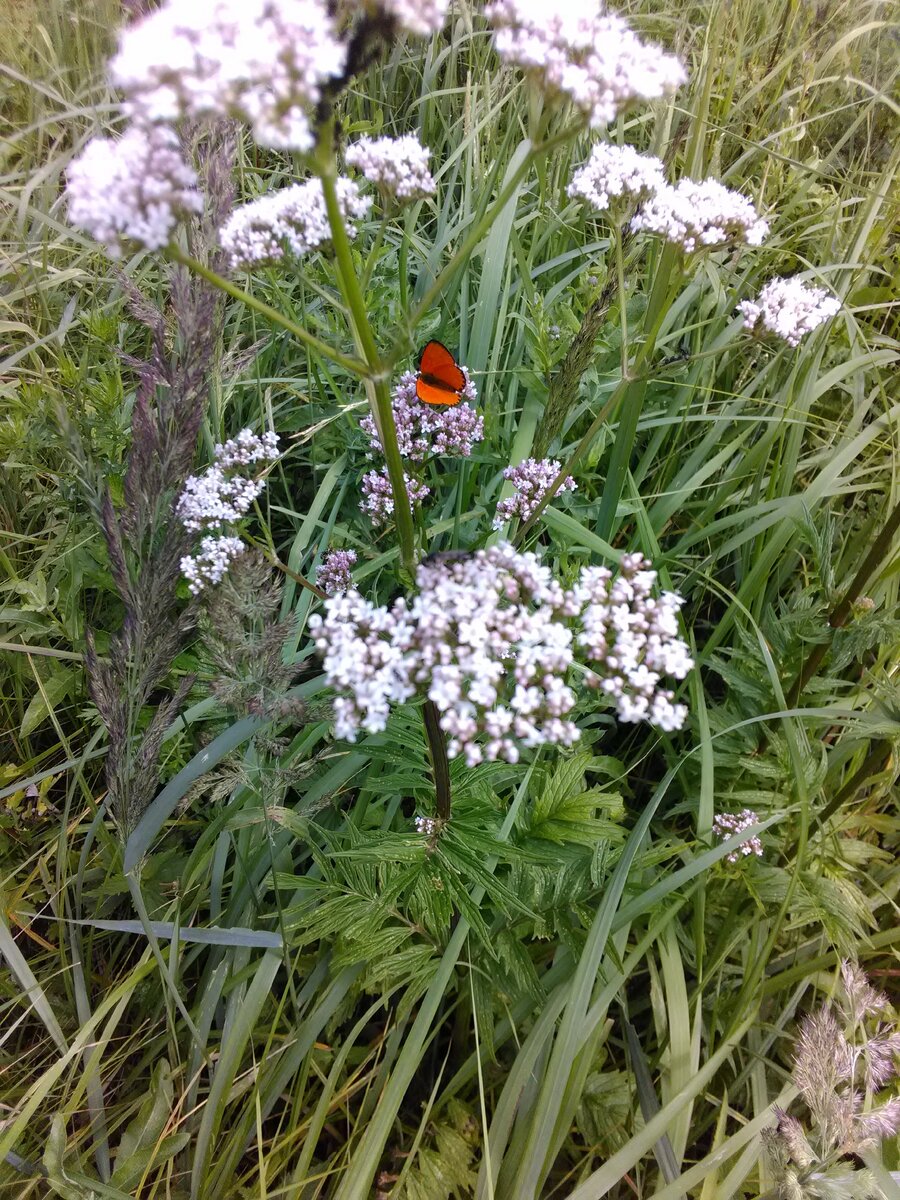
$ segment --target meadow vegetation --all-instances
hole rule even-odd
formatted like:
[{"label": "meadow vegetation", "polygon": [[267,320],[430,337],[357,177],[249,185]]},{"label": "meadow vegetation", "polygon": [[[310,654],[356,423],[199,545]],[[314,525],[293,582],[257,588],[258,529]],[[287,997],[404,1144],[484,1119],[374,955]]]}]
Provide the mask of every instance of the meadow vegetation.
[{"label": "meadow vegetation", "polygon": [[[439,33],[375,40],[345,88],[328,101],[311,154],[259,143],[239,120],[181,122],[180,143],[198,173],[206,207],[156,252],[130,244],[118,260],[67,216],[65,180],[91,138],[124,130],[120,99],[106,73],[120,27],[143,6],[104,0],[10,0],[0,18],[5,141],[0,164],[3,233],[0,542],[3,755],[0,767],[0,1196],[451,1200],[900,1196],[890,1001],[898,970],[900,621],[897,615],[900,92],[897,13],[880,0],[622,0],[615,11],[684,64],[685,82],[595,128],[497,54],[481,5],[455,0]],[[329,651],[348,617],[399,623],[418,604],[411,655],[439,654],[442,605],[463,603],[507,542],[538,555],[562,589],[598,586],[591,565],[625,578],[642,554],[672,600],[668,697],[651,724],[587,681],[613,677],[604,652],[567,666],[531,740],[443,724],[442,704],[415,690],[366,727],[366,698],[341,696]],[[413,133],[429,151],[435,192],[338,213],[308,252],[244,269],[221,230],[236,207],[340,165],[351,141]],[[574,174],[604,140],[659,157],[668,181],[715,179],[748,199],[770,232],[687,252],[569,191]],[[229,530],[242,539],[228,571],[196,560],[205,518],[190,528],[179,500],[219,455],[230,481],[243,469],[256,482]],[[389,398],[431,337],[464,365],[472,414],[463,430],[426,418],[408,378],[405,426]],[[791,343],[745,309],[772,279],[798,277],[836,300],[827,320]],[[516,487],[525,459],[554,460],[534,486],[571,481],[543,506],[522,507]],[[278,448],[217,450],[244,431],[278,434]],[[322,600],[348,569],[360,600]],[[446,439],[419,454],[405,436]]]}]

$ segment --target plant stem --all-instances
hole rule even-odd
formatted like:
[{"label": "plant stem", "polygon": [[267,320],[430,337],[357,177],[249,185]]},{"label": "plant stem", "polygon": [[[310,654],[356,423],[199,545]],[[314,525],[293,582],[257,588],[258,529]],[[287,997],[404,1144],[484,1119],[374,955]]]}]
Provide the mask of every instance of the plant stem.
[{"label": "plant stem", "polygon": [[334,124],[332,117],[322,125],[315,154],[316,167],[321,181],[331,231],[340,289],[350,313],[356,339],[365,363],[364,378],[373,415],[380,438],[392,491],[401,565],[409,583],[414,578],[416,561],[415,535],[411,508],[398,444],[388,381],[388,369],[381,359],[367,313],[365,299],[354,268],[349,239],[341,210],[336,186],[337,172],[333,143]]},{"label": "plant stem", "polygon": [[[628,390],[623,400],[622,413],[613,448],[597,519],[596,533],[603,539],[609,541],[613,532],[616,514],[630,461],[647,387],[647,379],[629,379]],[[634,364],[635,369],[641,367],[653,348],[663,319],[667,310],[666,300],[669,292],[669,279],[676,264],[678,250],[667,242],[663,248],[645,319],[645,338]],[[619,296],[620,304],[624,304],[624,296]]]},{"label": "plant stem", "polygon": [[[882,529],[875,539],[846,592],[828,617],[828,624],[834,630],[846,624],[854,603],[860,597],[868,580],[889,552],[894,537],[900,527],[900,502],[891,513]],[[792,707],[798,704],[803,691],[815,674],[828,652],[831,643],[830,639],[814,646],[788,691],[788,702]]]},{"label": "plant stem", "polygon": [[289,332],[299,341],[353,374],[362,377],[366,376],[368,368],[366,364],[333,348],[273,307],[249,293],[176,246],[171,246],[167,252],[169,258],[185,266],[194,273],[202,277],[226,294],[239,301]]},{"label": "plant stem", "polygon": [[445,735],[440,723],[440,713],[435,703],[427,698],[423,706],[423,719],[432,767],[432,772],[436,793],[436,809],[438,818],[444,821],[449,820],[451,813],[451,799],[449,769]]}]

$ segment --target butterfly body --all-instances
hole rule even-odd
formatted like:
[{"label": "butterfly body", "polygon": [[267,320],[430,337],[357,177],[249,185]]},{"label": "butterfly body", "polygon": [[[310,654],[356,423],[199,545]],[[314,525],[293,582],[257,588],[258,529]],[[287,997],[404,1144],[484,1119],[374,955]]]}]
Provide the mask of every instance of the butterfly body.
[{"label": "butterfly body", "polygon": [[421,353],[416,381],[417,398],[430,405],[454,406],[460,402],[467,384],[467,377],[449,350],[440,342],[432,340],[426,344]]}]

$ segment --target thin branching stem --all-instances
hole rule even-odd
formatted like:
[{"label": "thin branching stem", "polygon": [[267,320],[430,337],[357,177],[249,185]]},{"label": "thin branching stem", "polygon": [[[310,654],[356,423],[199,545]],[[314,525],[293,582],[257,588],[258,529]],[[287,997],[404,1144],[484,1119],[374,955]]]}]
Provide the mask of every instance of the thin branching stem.
[{"label": "thin branching stem", "polygon": [[360,360],[351,357],[332,347],[276,309],[219,274],[177,246],[172,244],[167,252],[169,258],[187,267],[191,272],[204,278],[222,292],[240,301],[248,307],[286,330],[301,343],[353,374],[363,378],[367,373],[367,365]]}]

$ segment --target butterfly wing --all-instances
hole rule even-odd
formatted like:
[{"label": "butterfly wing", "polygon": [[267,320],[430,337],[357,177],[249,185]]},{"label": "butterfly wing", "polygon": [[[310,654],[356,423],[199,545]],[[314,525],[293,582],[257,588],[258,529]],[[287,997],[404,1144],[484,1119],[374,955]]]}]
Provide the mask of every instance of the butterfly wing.
[{"label": "butterfly wing", "polygon": [[427,404],[453,406],[460,402],[466,383],[465,374],[456,362],[451,352],[439,341],[430,341],[424,348],[420,356],[419,369],[416,382],[416,390],[418,398]]}]

